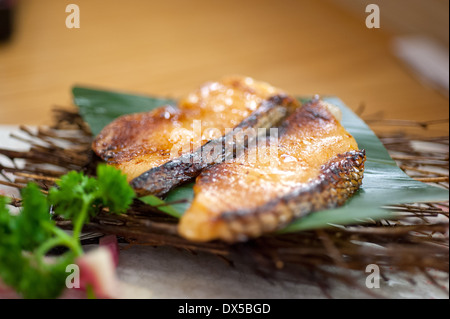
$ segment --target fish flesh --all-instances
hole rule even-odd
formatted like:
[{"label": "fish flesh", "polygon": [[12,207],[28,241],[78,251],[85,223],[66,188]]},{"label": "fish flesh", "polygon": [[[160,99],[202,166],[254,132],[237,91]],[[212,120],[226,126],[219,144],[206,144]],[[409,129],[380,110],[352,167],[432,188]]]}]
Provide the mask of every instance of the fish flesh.
[{"label": "fish flesh", "polygon": [[[122,116],[106,126],[93,141],[92,148],[97,155],[126,174],[129,182],[139,196],[151,194],[161,197],[174,187],[195,177],[206,167],[224,160],[227,156],[224,145],[226,140],[232,140],[237,132],[251,128],[267,128],[274,125],[300,105],[296,99],[267,83],[253,80],[252,78],[239,76],[230,76],[216,82],[208,82],[179,101],[176,107],[169,105],[150,111]],[[211,153],[212,149],[221,151],[213,152],[213,156],[204,156]],[[248,142],[248,138],[243,142]]]},{"label": "fish flesh", "polygon": [[316,98],[296,110],[278,127],[278,139],[267,137],[259,139],[256,147],[248,148],[239,156],[231,160],[207,168],[197,177],[194,189],[194,200],[179,222],[178,229],[180,235],[192,241],[208,241],[218,239],[228,242],[244,241],[281,228],[294,219],[319,210],[340,206],[357,191],[362,182],[364,169],[365,151],[359,149],[356,141],[340,123],[340,110],[335,106]]}]

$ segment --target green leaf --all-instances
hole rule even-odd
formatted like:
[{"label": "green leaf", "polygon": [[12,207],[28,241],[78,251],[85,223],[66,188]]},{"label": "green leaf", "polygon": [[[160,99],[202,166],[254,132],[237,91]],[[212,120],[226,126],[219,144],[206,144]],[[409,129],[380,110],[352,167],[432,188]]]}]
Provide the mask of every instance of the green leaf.
[{"label": "green leaf", "polygon": [[157,207],[161,211],[175,217],[180,218],[190,205],[194,195],[193,189],[194,183],[187,183],[189,184],[182,185],[173,190],[169,192],[164,200],[152,195],[147,196],[139,198],[142,201],[152,206]]},{"label": "green leaf", "polygon": [[47,199],[41,192],[38,186],[34,183],[30,183],[22,191],[23,207],[20,214],[17,217],[17,222],[18,232],[21,234],[20,239],[22,249],[29,251],[33,250],[43,242],[51,237],[51,233],[42,227],[42,223],[52,223],[50,216],[50,211]]},{"label": "green leaf", "polygon": [[46,263],[41,266],[36,265],[36,261],[31,258],[24,258],[24,266],[21,273],[21,279],[19,284],[15,286],[17,292],[27,299],[54,299],[60,296],[65,287],[65,281],[67,277],[66,266],[75,262],[74,255],[69,252],[60,257],[53,257],[51,262]]},{"label": "green leaf", "polygon": [[6,205],[8,204],[8,199],[0,194],[0,247],[3,242],[3,240],[7,237],[4,235],[11,233],[14,227],[13,219]]},{"label": "green leaf", "polygon": [[149,205],[157,208],[161,211],[165,213],[174,217],[179,218],[181,217],[184,211],[181,212],[177,210],[171,205],[167,204],[166,201],[163,200],[153,195],[148,195],[140,198],[138,199]]},{"label": "green leaf", "polygon": [[126,211],[132,202],[135,195],[134,191],[127,181],[126,176],[119,170],[113,167],[105,165],[99,165],[97,168],[97,173],[98,189],[95,196],[101,198],[103,205],[109,207],[111,212],[117,213],[121,213]]},{"label": "green leaf", "polygon": [[174,203],[170,205],[178,212],[180,216],[187,210],[194,196],[193,188],[195,183],[192,182],[182,185],[171,191],[166,195],[165,201],[168,203]]},{"label": "green leaf", "polygon": [[4,283],[13,288],[25,298],[57,298],[65,286],[65,279],[67,275],[65,271],[67,265],[74,262],[74,254],[69,252],[58,258],[53,258],[49,262],[33,252],[41,245],[55,237],[42,225],[46,224],[56,228],[50,219],[49,208],[46,197],[41,192],[36,184],[30,183],[22,190],[23,208],[19,215],[11,215],[6,205],[6,199],[0,195],[0,277]]},{"label": "green leaf", "polygon": [[160,106],[174,103],[172,99],[158,98],[149,98],[145,96],[134,95],[123,93],[95,89],[83,87],[73,87],[72,91],[74,99],[74,103],[79,107],[80,113],[83,118],[88,124],[93,134],[96,135],[100,132],[102,128],[121,115],[151,110]]},{"label": "green leaf", "polygon": [[[324,100],[336,105],[340,108],[343,114],[342,124],[355,138],[360,148],[365,148],[367,156],[365,175],[362,187],[359,192],[342,207],[313,213],[301,219],[295,221],[285,228],[282,232],[290,232],[325,227],[334,224],[339,224],[343,225],[371,219],[375,220],[392,216],[393,213],[381,208],[382,206],[398,204],[422,202],[447,201],[449,197],[448,190],[428,185],[414,180],[405,174],[396,164],[389,155],[386,149],[370,128],[340,100],[335,97],[325,97]],[[143,112],[166,103],[174,103],[174,101],[150,97],[138,96],[77,87],[73,89],[75,104],[79,107],[80,113],[96,135],[106,125],[121,115],[133,112]],[[189,204],[182,204],[161,206],[164,202],[147,195],[143,200],[154,206],[158,206],[160,210],[177,217],[181,216]],[[170,191],[165,202],[179,201],[184,199],[191,200],[193,196],[192,183]],[[300,97],[301,102],[308,101],[308,97]]]},{"label": "green leaf", "polygon": [[[74,262],[75,258],[83,253],[79,237],[82,226],[92,216],[99,211],[99,204],[109,207],[111,212],[119,213],[127,210],[135,196],[134,191],[128,183],[126,177],[120,170],[103,164],[97,167],[97,178],[86,177],[83,172],[70,172],[65,175],[57,182],[57,186],[50,189],[48,198],[44,196],[37,185],[33,183],[28,184],[22,191],[23,207],[19,215],[11,214],[6,205],[8,200],[0,195],[0,277],[4,283],[13,288],[25,298],[56,298],[64,288],[65,279],[67,275],[65,271],[67,265]],[[71,220],[74,226],[72,237],[57,227],[52,219],[49,211],[51,206],[55,207],[55,213]],[[50,260],[45,258],[46,253],[57,246],[66,246],[70,250],[61,256]]]},{"label": "green leaf", "polygon": [[21,280],[22,275],[21,275],[23,267],[22,250],[20,246],[20,242],[14,234],[16,233],[17,223],[17,217],[10,214],[9,210],[6,206],[7,202],[8,202],[6,197],[0,195],[0,277],[6,285],[13,286]]},{"label": "green leaf", "polygon": [[[61,177],[61,179],[57,182],[58,188],[51,188],[49,192],[49,202],[55,205],[55,213],[62,216],[67,219],[77,220],[77,223],[84,223],[88,221],[90,217],[96,213],[93,204],[100,204],[110,208],[110,212],[121,213],[127,210],[135,195],[134,191],[128,183],[124,174],[119,170],[113,167],[102,164],[97,167],[97,178],[85,176],[83,172],[72,171]],[[83,219],[78,222],[78,218]]]},{"label": "green leaf", "polygon": [[[49,192],[49,201],[55,205],[55,212],[66,219],[74,219],[84,209],[85,203],[91,201],[94,194],[97,190],[97,182],[94,178],[86,177],[82,172],[71,171],[65,175],[57,182],[58,188],[51,188]],[[87,214],[85,222],[89,216]]]}]

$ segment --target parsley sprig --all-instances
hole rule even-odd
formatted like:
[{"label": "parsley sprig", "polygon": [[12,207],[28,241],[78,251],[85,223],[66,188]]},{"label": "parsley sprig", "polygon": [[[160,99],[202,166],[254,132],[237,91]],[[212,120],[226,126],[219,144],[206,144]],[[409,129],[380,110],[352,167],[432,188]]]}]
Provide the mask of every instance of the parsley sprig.
[{"label": "parsley sprig", "polygon": [[[110,213],[125,213],[135,196],[133,189],[127,183],[126,176],[112,166],[98,165],[96,178],[86,176],[81,172],[72,171],[65,175],[57,182],[57,186],[50,189],[48,197],[44,195],[36,184],[30,183],[22,191],[22,211],[16,215],[12,215],[6,206],[8,202],[6,197],[0,196],[0,277],[4,283],[13,288],[21,295],[26,298],[57,298],[65,287],[66,269],[67,265],[75,262],[76,258],[83,254],[83,250],[79,238],[83,226],[103,208],[107,207]],[[73,231],[71,235],[57,227],[51,217],[50,212],[51,206],[55,214],[72,221],[73,225]],[[47,253],[52,249],[61,246],[68,248],[67,252],[60,256],[50,259],[46,258]]]}]

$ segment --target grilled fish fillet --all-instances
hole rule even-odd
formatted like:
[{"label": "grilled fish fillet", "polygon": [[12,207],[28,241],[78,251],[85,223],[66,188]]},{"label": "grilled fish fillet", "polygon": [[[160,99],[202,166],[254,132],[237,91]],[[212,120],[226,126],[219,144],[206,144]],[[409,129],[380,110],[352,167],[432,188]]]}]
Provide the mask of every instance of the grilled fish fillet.
[{"label": "grilled fish fillet", "polygon": [[245,153],[233,160],[213,166],[203,171],[197,178],[194,188],[194,198],[190,207],[181,218],[178,230],[183,237],[195,241],[205,241],[220,239],[229,242],[243,241],[280,228],[296,217],[303,216],[311,212],[341,205],[356,192],[362,182],[365,158],[365,150],[359,150],[356,141],[341,125],[338,119],[340,111],[334,106],[316,99],[297,110],[286,119],[279,129],[279,138],[259,141],[257,147],[247,149]]},{"label": "grilled fish fillet", "polygon": [[130,183],[140,196],[150,194],[161,196],[174,187],[198,175],[203,168],[224,159],[224,153],[217,154],[215,158],[204,162],[205,145],[221,147],[225,136],[234,134],[233,128],[249,128],[270,127],[288,114],[290,110],[298,106],[294,98],[264,82],[259,82],[247,77],[225,77],[222,81],[206,83],[194,92],[180,100],[176,108],[170,105],[161,107],[152,111],[122,116],[105,127],[93,141],[92,147],[96,154],[125,173]]}]

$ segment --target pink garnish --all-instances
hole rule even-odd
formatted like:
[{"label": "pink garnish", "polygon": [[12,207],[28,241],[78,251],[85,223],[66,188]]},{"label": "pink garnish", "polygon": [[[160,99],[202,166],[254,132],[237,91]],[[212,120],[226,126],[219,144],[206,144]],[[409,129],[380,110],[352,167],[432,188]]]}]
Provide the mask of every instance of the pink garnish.
[{"label": "pink garnish", "polygon": [[85,289],[89,286],[91,286],[97,298],[114,298],[118,296],[118,280],[115,271],[115,265],[112,254],[110,249],[104,247],[100,247],[93,250],[78,258],[77,257],[76,263],[79,267],[80,271],[80,288]]},{"label": "pink garnish", "polygon": [[107,235],[101,238],[100,237],[99,244],[100,246],[109,249],[112,255],[115,266],[117,267],[119,262],[119,248],[118,244],[117,237],[116,235]]}]

